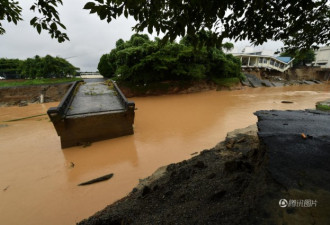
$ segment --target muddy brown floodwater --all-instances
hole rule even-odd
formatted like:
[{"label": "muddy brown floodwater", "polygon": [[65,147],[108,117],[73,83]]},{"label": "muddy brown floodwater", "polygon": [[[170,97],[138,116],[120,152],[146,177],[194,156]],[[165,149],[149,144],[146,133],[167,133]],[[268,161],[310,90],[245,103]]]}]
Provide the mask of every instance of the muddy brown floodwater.
[{"label": "muddy brown floodwater", "polygon": [[[23,224],[27,225],[44,224],[53,225],[64,224],[74,224],[128,194],[141,178],[145,178],[161,166],[180,161],[190,158],[192,153],[212,147],[224,138],[227,132],[253,124],[258,119],[252,114],[257,110],[266,109],[302,109],[315,107],[315,102],[330,98],[330,85],[321,85],[281,87],[275,88],[262,88],[220,92],[212,91],[192,94],[134,98],[137,108],[135,122],[135,135],[94,143],[88,147],[75,147],[63,150],[60,147],[60,140],[47,116],[42,116],[14,122],[3,122],[3,121],[45,113],[49,107],[57,105],[59,103],[33,104],[26,107],[0,107],[0,224],[13,225]],[[114,173],[114,177],[107,181],[87,186],[76,186],[80,183],[110,173]],[[293,104],[282,104],[282,100],[293,101]]]}]

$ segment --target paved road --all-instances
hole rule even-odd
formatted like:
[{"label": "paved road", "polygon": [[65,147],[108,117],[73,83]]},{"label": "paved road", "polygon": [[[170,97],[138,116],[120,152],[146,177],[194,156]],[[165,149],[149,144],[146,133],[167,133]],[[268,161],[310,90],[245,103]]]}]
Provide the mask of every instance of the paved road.
[{"label": "paved road", "polygon": [[125,109],[118,97],[116,91],[109,89],[107,85],[103,84],[103,82],[93,82],[88,82],[80,86],[78,91],[75,96],[73,101],[67,113],[68,116],[81,114],[101,112],[110,111],[125,110]]},{"label": "paved road", "polygon": [[[287,188],[305,188],[309,189],[320,188],[330,191],[330,113],[312,110],[306,111],[282,111],[272,110],[270,111],[259,111],[255,113],[258,118],[258,122],[259,136],[266,145],[269,162],[268,170],[277,181]],[[302,134],[306,135],[305,139]]]}]

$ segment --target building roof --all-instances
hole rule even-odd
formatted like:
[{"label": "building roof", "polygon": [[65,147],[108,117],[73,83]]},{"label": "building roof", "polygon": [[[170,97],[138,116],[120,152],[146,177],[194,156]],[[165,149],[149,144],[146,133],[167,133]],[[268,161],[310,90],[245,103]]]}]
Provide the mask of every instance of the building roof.
[{"label": "building roof", "polygon": [[285,63],[289,63],[290,62],[292,58],[290,57],[277,57],[275,58]]}]

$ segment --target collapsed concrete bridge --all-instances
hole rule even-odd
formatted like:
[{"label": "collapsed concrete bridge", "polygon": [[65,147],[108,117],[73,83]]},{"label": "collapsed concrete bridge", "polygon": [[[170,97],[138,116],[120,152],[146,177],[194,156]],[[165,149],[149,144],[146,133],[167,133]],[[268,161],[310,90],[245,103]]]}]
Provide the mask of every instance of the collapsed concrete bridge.
[{"label": "collapsed concrete bridge", "polygon": [[127,100],[116,84],[113,82],[94,82],[86,83],[82,81],[74,82],[58,106],[50,108],[47,112],[57,132],[61,139],[61,147],[64,148],[80,145],[85,145],[95,141],[103,140],[116,137],[133,134],[134,132],[133,128],[135,103]]}]

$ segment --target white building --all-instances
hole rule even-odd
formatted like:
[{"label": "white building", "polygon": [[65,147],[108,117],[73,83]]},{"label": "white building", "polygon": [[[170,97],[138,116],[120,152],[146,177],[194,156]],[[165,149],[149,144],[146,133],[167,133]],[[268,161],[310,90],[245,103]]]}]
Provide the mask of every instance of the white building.
[{"label": "white building", "polygon": [[253,47],[245,47],[242,51],[242,53],[233,53],[233,55],[239,58],[240,58],[242,64],[242,68],[263,68],[283,72],[292,67],[293,58],[289,57],[280,57],[274,56],[272,51],[264,50],[258,51],[254,51]]},{"label": "white building", "polygon": [[322,68],[330,68],[330,46],[324,46],[326,47],[321,47],[316,51],[315,52],[315,60],[312,64],[314,65],[312,66],[320,66]]}]

